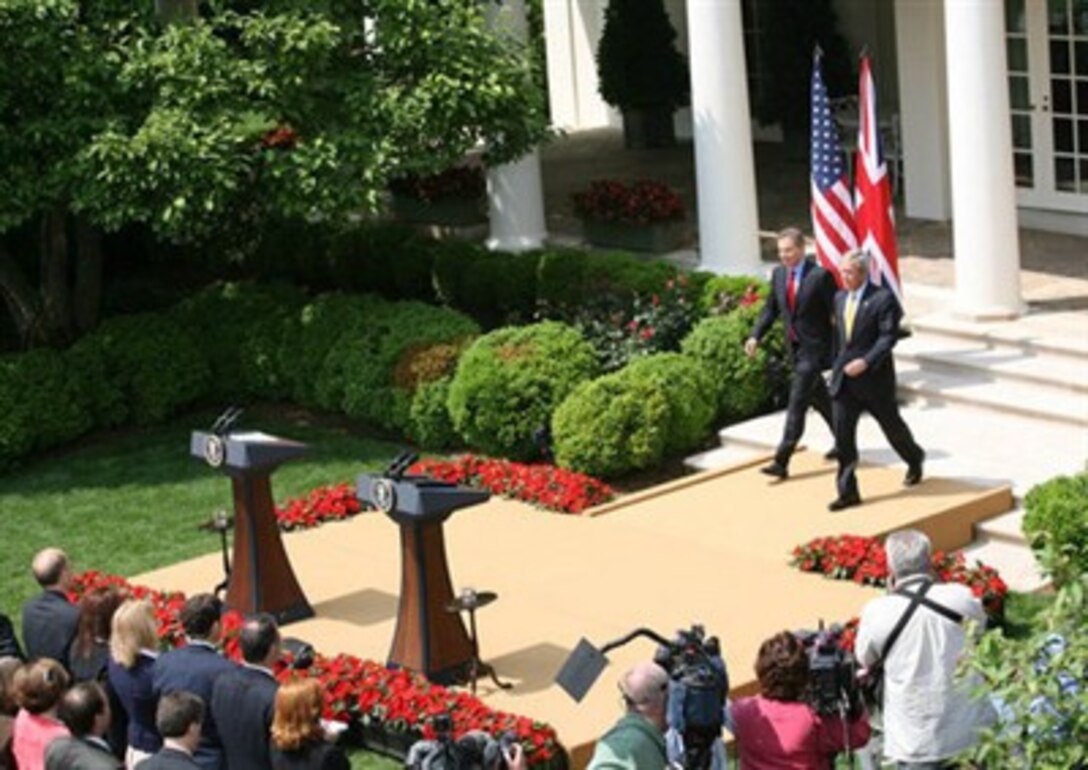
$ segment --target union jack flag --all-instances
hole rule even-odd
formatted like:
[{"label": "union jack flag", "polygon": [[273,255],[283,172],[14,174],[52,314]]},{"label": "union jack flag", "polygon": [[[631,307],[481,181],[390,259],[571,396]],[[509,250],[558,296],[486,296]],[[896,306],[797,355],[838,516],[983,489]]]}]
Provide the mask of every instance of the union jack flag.
[{"label": "union jack flag", "polygon": [[859,90],[859,120],[858,147],[855,177],[856,234],[861,249],[869,254],[871,260],[870,279],[875,284],[886,284],[902,306],[903,299],[898,267],[898,253],[891,186],[882,146],[876,111],[876,95],[869,58],[866,54],[861,60]]},{"label": "union jack flag", "polygon": [[821,54],[818,49],[814,56],[811,91],[811,214],[816,245],[816,255],[821,265],[830,271],[841,285],[838,268],[841,258],[849,251],[857,248],[853,202],[850,191],[848,175],[836,124],[832,116],[827,90],[822,75]]}]

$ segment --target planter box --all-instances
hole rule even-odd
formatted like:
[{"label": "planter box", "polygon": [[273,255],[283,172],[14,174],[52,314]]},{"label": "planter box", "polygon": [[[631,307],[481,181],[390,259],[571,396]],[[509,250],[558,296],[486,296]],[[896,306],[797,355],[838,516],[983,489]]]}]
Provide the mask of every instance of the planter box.
[{"label": "planter box", "polygon": [[392,199],[392,210],[397,219],[411,223],[458,227],[479,224],[487,221],[487,217],[482,199],[453,198],[436,200],[430,202],[394,195]]},{"label": "planter box", "polygon": [[600,220],[584,220],[583,225],[583,233],[586,241],[595,246],[645,252],[663,253],[677,250],[684,245],[685,229],[684,222],[665,222],[642,225]]},{"label": "planter box", "polygon": [[674,146],[676,144],[673,117],[673,111],[670,107],[656,109],[627,109],[622,111],[625,145],[629,149],[648,149]]}]

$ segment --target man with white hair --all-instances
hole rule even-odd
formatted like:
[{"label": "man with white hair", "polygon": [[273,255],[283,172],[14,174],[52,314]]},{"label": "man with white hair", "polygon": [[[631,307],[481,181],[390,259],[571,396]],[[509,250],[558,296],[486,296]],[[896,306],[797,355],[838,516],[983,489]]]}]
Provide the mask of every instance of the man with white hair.
[{"label": "man with white hair", "polygon": [[896,399],[896,378],[892,350],[898,339],[902,310],[891,291],[868,281],[869,257],[861,251],[851,251],[842,258],[839,268],[844,287],[836,296],[837,346],[829,387],[838,456],[837,497],[828,507],[833,512],[861,504],[856,475],[858,462],[857,427],[862,412],[867,411],[874,417],[888,441],[908,466],[903,485],[911,486],[921,482],[925,455],[901,417]]},{"label": "man with white hair", "polygon": [[620,680],[619,687],[625,710],[624,716],[597,742],[594,754],[588,766],[588,770],[663,770],[668,764],[664,734],[667,727],[668,674],[662,667],[651,661],[633,667]]},{"label": "man with white hair", "polygon": [[884,755],[901,770],[944,770],[955,756],[976,743],[980,730],[993,722],[996,716],[988,699],[973,696],[978,680],[956,677],[957,669],[971,623],[976,634],[983,630],[986,618],[981,602],[963,584],[937,583],[932,574],[931,542],[926,535],[913,529],[890,533],[884,545],[891,577],[888,595],[869,601],[861,616],[855,650],[859,663],[872,674],[883,671],[883,697]]}]

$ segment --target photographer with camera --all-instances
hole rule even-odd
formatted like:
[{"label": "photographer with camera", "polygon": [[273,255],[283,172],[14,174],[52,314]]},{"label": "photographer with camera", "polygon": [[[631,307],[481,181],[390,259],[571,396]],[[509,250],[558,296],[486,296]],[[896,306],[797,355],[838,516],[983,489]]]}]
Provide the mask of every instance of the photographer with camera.
[{"label": "photographer with camera", "polygon": [[902,530],[890,534],[884,543],[890,575],[889,595],[871,600],[862,611],[855,648],[859,663],[866,668],[865,677],[883,681],[882,706],[885,756],[901,770],[941,770],[952,765],[952,758],[975,743],[981,729],[991,724],[997,716],[987,698],[972,696],[977,680],[957,679],[956,673],[968,632],[964,621],[973,622],[976,633],[982,631],[987,620],[980,600],[964,585],[936,582],[932,574],[931,540],[920,531]]},{"label": "photographer with camera", "polygon": [[598,741],[587,770],[664,770],[668,765],[665,740],[669,679],[668,673],[658,663],[646,662],[633,667],[620,679],[619,687],[625,712],[623,717]]},{"label": "photographer with camera", "polygon": [[812,684],[809,655],[802,640],[792,633],[784,631],[764,641],[759,650],[755,668],[761,691],[761,695],[739,699],[731,704],[732,731],[737,743],[740,770],[826,770],[832,767],[835,755],[866,744],[870,734],[869,722],[858,699],[844,692],[841,714],[823,713],[831,709],[817,708],[808,701],[822,698]]},{"label": "photographer with camera", "polygon": [[444,713],[435,715],[432,719],[432,725],[435,735],[434,739],[422,739],[413,744],[405,760],[405,767],[409,770],[527,770],[528,764],[524,751],[514,731],[505,731],[497,740],[486,732],[478,730],[468,731],[459,738],[453,739],[454,728],[451,716]]}]

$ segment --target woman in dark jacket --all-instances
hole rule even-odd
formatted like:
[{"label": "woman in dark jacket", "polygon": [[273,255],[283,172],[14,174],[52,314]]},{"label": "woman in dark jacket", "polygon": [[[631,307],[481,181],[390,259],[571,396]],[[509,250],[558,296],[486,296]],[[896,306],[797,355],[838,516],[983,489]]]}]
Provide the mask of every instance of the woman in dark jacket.
[{"label": "woman in dark jacket", "polygon": [[127,717],[118,696],[108,681],[107,669],[113,616],[122,602],[123,597],[114,586],[105,586],[86,592],[79,602],[79,618],[76,634],[69,648],[69,669],[74,683],[95,682],[102,686],[109,701],[112,718],[106,738],[116,756],[123,759],[127,745]]},{"label": "woman in dark jacket", "polygon": [[320,719],[322,708],[322,688],[316,679],[296,679],[281,685],[276,696],[274,719],[271,730],[271,754],[273,770],[350,770],[350,764],[344,752],[328,740]]},{"label": "woman in dark jacket", "polygon": [[125,756],[126,769],[132,770],[138,762],[157,752],[163,744],[155,725],[156,700],[152,688],[152,669],[157,653],[157,626],[152,606],[148,601],[129,599],[123,603],[113,616],[108,673],[109,684],[117,695],[124,713],[127,717],[127,750]]}]

